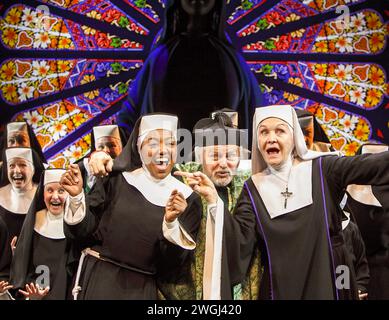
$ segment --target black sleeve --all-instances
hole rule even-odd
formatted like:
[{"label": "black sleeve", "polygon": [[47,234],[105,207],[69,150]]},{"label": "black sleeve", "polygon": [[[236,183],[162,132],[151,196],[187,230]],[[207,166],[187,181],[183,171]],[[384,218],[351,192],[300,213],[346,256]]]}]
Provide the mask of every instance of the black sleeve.
[{"label": "black sleeve", "polygon": [[11,247],[9,241],[9,236],[7,227],[5,223],[0,216],[0,281],[8,281],[9,279],[10,267],[12,255],[11,251]]},{"label": "black sleeve", "polygon": [[[160,276],[171,276],[185,261],[194,252],[191,250],[187,250],[170,242],[161,235],[160,246],[160,255],[158,258],[158,272]],[[202,204],[200,198],[197,194],[193,193],[187,200],[188,205],[186,210],[178,217],[180,224],[189,235],[195,240],[196,240],[200,224],[202,212]]]},{"label": "black sleeve", "polygon": [[246,189],[247,185],[245,184],[236,206],[232,215],[225,207],[224,215],[223,254],[222,261],[227,263],[231,284],[234,285],[242,282],[246,276],[253,254],[257,238],[255,216],[250,198]]},{"label": "black sleeve", "polygon": [[340,203],[348,185],[354,184],[363,185],[371,185],[374,193],[375,186],[382,191],[382,190],[386,190],[386,192],[378,192],[377,198],[383,206],[384,210],[389,211],[389,202],[388,198],[389,184],[389,151],[376,154],[366,154],[349,157],[326,156],[322,158],[323,164],[323,173],[330,186],[330,190],[336,203]]},{"label": "black sleeve", "polygon": [[325,163],[325,172],[327,179],[329,179],[332,185],[340,190],[345,190],[347,186],[352,184],[381,186],[389,184],[389,151],[376,154],[366,154],[349,157],[343,157],[331,156],[323,157],[323,163]]},{"label": "black sleeve", "polygon": [[79,223],[75,225],[70,225],[65,222],[64,225],[64,230],[66,237],[73,240],[77,239],[78,241],[88,239],[92,237],[96,230],[107,205],[111,198],[110,193],[111,185],[113,182],[111,177],[107,177],[103,178],[98,178],[95,184],[89,193],[85,195],[86,214],[83,220]]},{"label": "black sleeve", "polygon": [[355,257],[355,262],[354,264],[358,289],[363,292],[367,292],[368,285],[370,277],[369,274],[369,269],[367,260],[366,255],[365,245],[363,241],[362,236],[359,229],[356,224],[350,221],[349,227],[352,228],[351,233],[353,249]]}]

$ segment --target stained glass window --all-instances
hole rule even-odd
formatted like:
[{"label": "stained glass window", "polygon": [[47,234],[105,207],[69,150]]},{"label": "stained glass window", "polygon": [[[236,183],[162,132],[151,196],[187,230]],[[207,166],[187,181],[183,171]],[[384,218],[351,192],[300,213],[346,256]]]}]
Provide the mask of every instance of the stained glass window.
[{"label": "stained glass window", "polygon": [[[2,122],[24,119],[31,124],[52,166],[63,167],[85,155],[90,147],[90,132],[93,126],[113,121],[135,77],[149,54],[163,24],[166,0],[28,0],[3,2],[0,5],[1,58],[0,63],[0,110]],[[265,104],[288,104],[313,112],[325,129],[334,147],[347,155],[353,155],[361,143],[372,140],[389,143],[389,114],[387,76],[387,61],[388,11],[383,8],[382,1],[366,0],[226,0],[228,13],[226,33],[234,45],[241,52],[258,81],[258,89],[263,92]],[[341,24],[339,17],[345,5],[349,11],[347,23]]]}]

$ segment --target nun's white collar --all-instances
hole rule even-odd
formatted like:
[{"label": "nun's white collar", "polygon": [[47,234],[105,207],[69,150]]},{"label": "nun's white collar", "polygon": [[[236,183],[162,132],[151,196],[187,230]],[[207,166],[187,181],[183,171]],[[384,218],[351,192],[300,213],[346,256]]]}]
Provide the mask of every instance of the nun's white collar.
[{"label": "nun's white collar", "polygon": [[[258,191],[271,218],[272,219],[277,217],[297,210],[312,204],[313,203],[312,190],[312,160],[308,161],[303,161],[292,166],[286,166],[288,172],[279,172],[269,167],[263,171],[251,176],[255,186]],[[286,184],[288,187],[288,192],[292,193],[288,199],[286,208],[284,207],[285,203],[285,198],[281,193],[286,191]]]},{"label": "nun's white collar", "polygon": [[133,171],[129,172],[123,172],[122,174],[127,182],[128,183],[133,186],[151,203],[157,206],[165,207],[172,192],[175,189],[182,193],[186,199],[193,193],[192,189],[174,177],[170,174],[166,177],[164,179],[158,180],[152,177],[149,172],[142,167]]},{"label": "nun's white collar", "polygon": [[20,191],[13,188],[12,183],[0,188],[0,205],[7,210],[16,214],[26,214],[29,209],[36,192],[37,186],[36,184],[33,184],[32,188],[26,191]]},{"label": "nun's white collar", "polygon": [[55,215],[46,209],[44,209],[36,213],[36,219],[42,219],[42,223],[39,227],[35,224],[34,230],[41,235],[47,238],[54,239],[65,239],[63,224],[64,226],[63,218],[63,214]]}]

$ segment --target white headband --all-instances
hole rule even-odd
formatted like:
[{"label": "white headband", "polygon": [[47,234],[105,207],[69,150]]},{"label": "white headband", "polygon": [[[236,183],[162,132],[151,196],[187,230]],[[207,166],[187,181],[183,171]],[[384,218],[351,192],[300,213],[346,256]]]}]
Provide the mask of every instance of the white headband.
[{"label": "white headband", "polygon": [[116,138],[120,140],[120,135],[119,130],[117,125],[105,125],[103,126],[97,126],[93,128],[94,139],[95,147],[98,143],[98,139],[99,139],[102,137],[112,137]]},{"label": "white headband", "polygon": [[44,185],[55,182],[60,182],[62,175],[67,171],[63,169],[47,169],[49,170],[45,170],[44,177]]},{"label": "white headband", "polygon": [[177,133],[178,119],[176,116],[164,115],[148,115],[142,117],[139,129],[138,141],[137,144],[139,149],[144,140],[148,134],[152,131],[160,129],[166,130],[172,132],[173,136],[177,141]]},{"label": "white headband", "polygon": [[252,173],[253,175],[267,168],[267,164],[264,159],[259,150],[257,131],[259,124],[265,119],[274,117],[282,120],[288,123],[292,132],[295,150],[296,154],[303,160],[312,160],[321,156],[328,155],[340,155],[340,152],[319,152],[308,150],[305,141],[303,133],[298,121],[297,114],[291,105],[275,105],[271,106],[256,108],[253,121],[253,135],[252,154]]},{"label": "white headband", "polygon": [[269,118],[273,117],[278,118],[284,121],[289,124],[289,125],[292,129],[294,128],[294,124],[293,113],[294,109],[289,105],[278,105],[274,106],[270,106],[257,108],[255,112],[255,121],[256,119],[255,127],[258,128],[259,124],[266,119]]},{"label": "white headband", "polygon": [[29,148],[15,147],[17,148],[12,148],[6,149],[6,159],[7,163],[12,159],[17,158],[21,158],[26,160],[33,164],[32,150]]},{"label": "white headband", "polygon": [[12,122],[7,124],[7,133],[8,135],[13,132],[23,131],[24,132],[28,133],[27,128],[27,124],[24,122]]}]

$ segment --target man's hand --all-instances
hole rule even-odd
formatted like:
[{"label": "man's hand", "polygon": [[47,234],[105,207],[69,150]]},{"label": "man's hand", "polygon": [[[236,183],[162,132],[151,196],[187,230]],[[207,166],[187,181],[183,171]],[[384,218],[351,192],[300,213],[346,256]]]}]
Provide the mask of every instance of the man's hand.
[{"label": "man's hand", "polygon": [[12,285],[8,285],[10,284],[6,281],[0,281],[0,294],[2,294],[6,292],[8,290],[13,288],[13,286]]},{"label": "man's hand", "polygon": [[174,221],[178,216],[184,212],[187,207],[187,203],[186,200],[182,194],[176,190],[173,190],[166,205],[165,210],[165,221],[169,223]]},{"label": "man's hand", "polygon": [[26,299],[28,298],[31,300],[39,300],[46,296],[51,288],[47,287],[44,289],[40,288],[40,287],[33,283],[29,283],[31,284],[26,284],[25,289],[26,287],[26,291],[24,291],[20,289],[19,290],[20,293],[23,294]]},{"label": "man's hand", "polygon": [[194,173],[185,172],[181,171],[175,171],[173,175],[184,177],[191,188],[201,196],[205,198],[208,204],[213,204],[217,202],[218,194],[216,189],[212,181],[203,173],[199,171]]},{"label": "man's hand", "polygon": [[112,172],[113,164],[113,160],[109,154],[103,151],[96,151],[92,153],[88,163],[90,171],[92,175],[101,177],[106,176],[111,172]]},{"label": "man's hand", "polygon": [[83,179],[81,173],[77,164],[71,164],[68,169],[62,176],[60,182],[60,183],[65,190],[73,197],[77,196],[78,195],[82,192],[83,188]]}]

